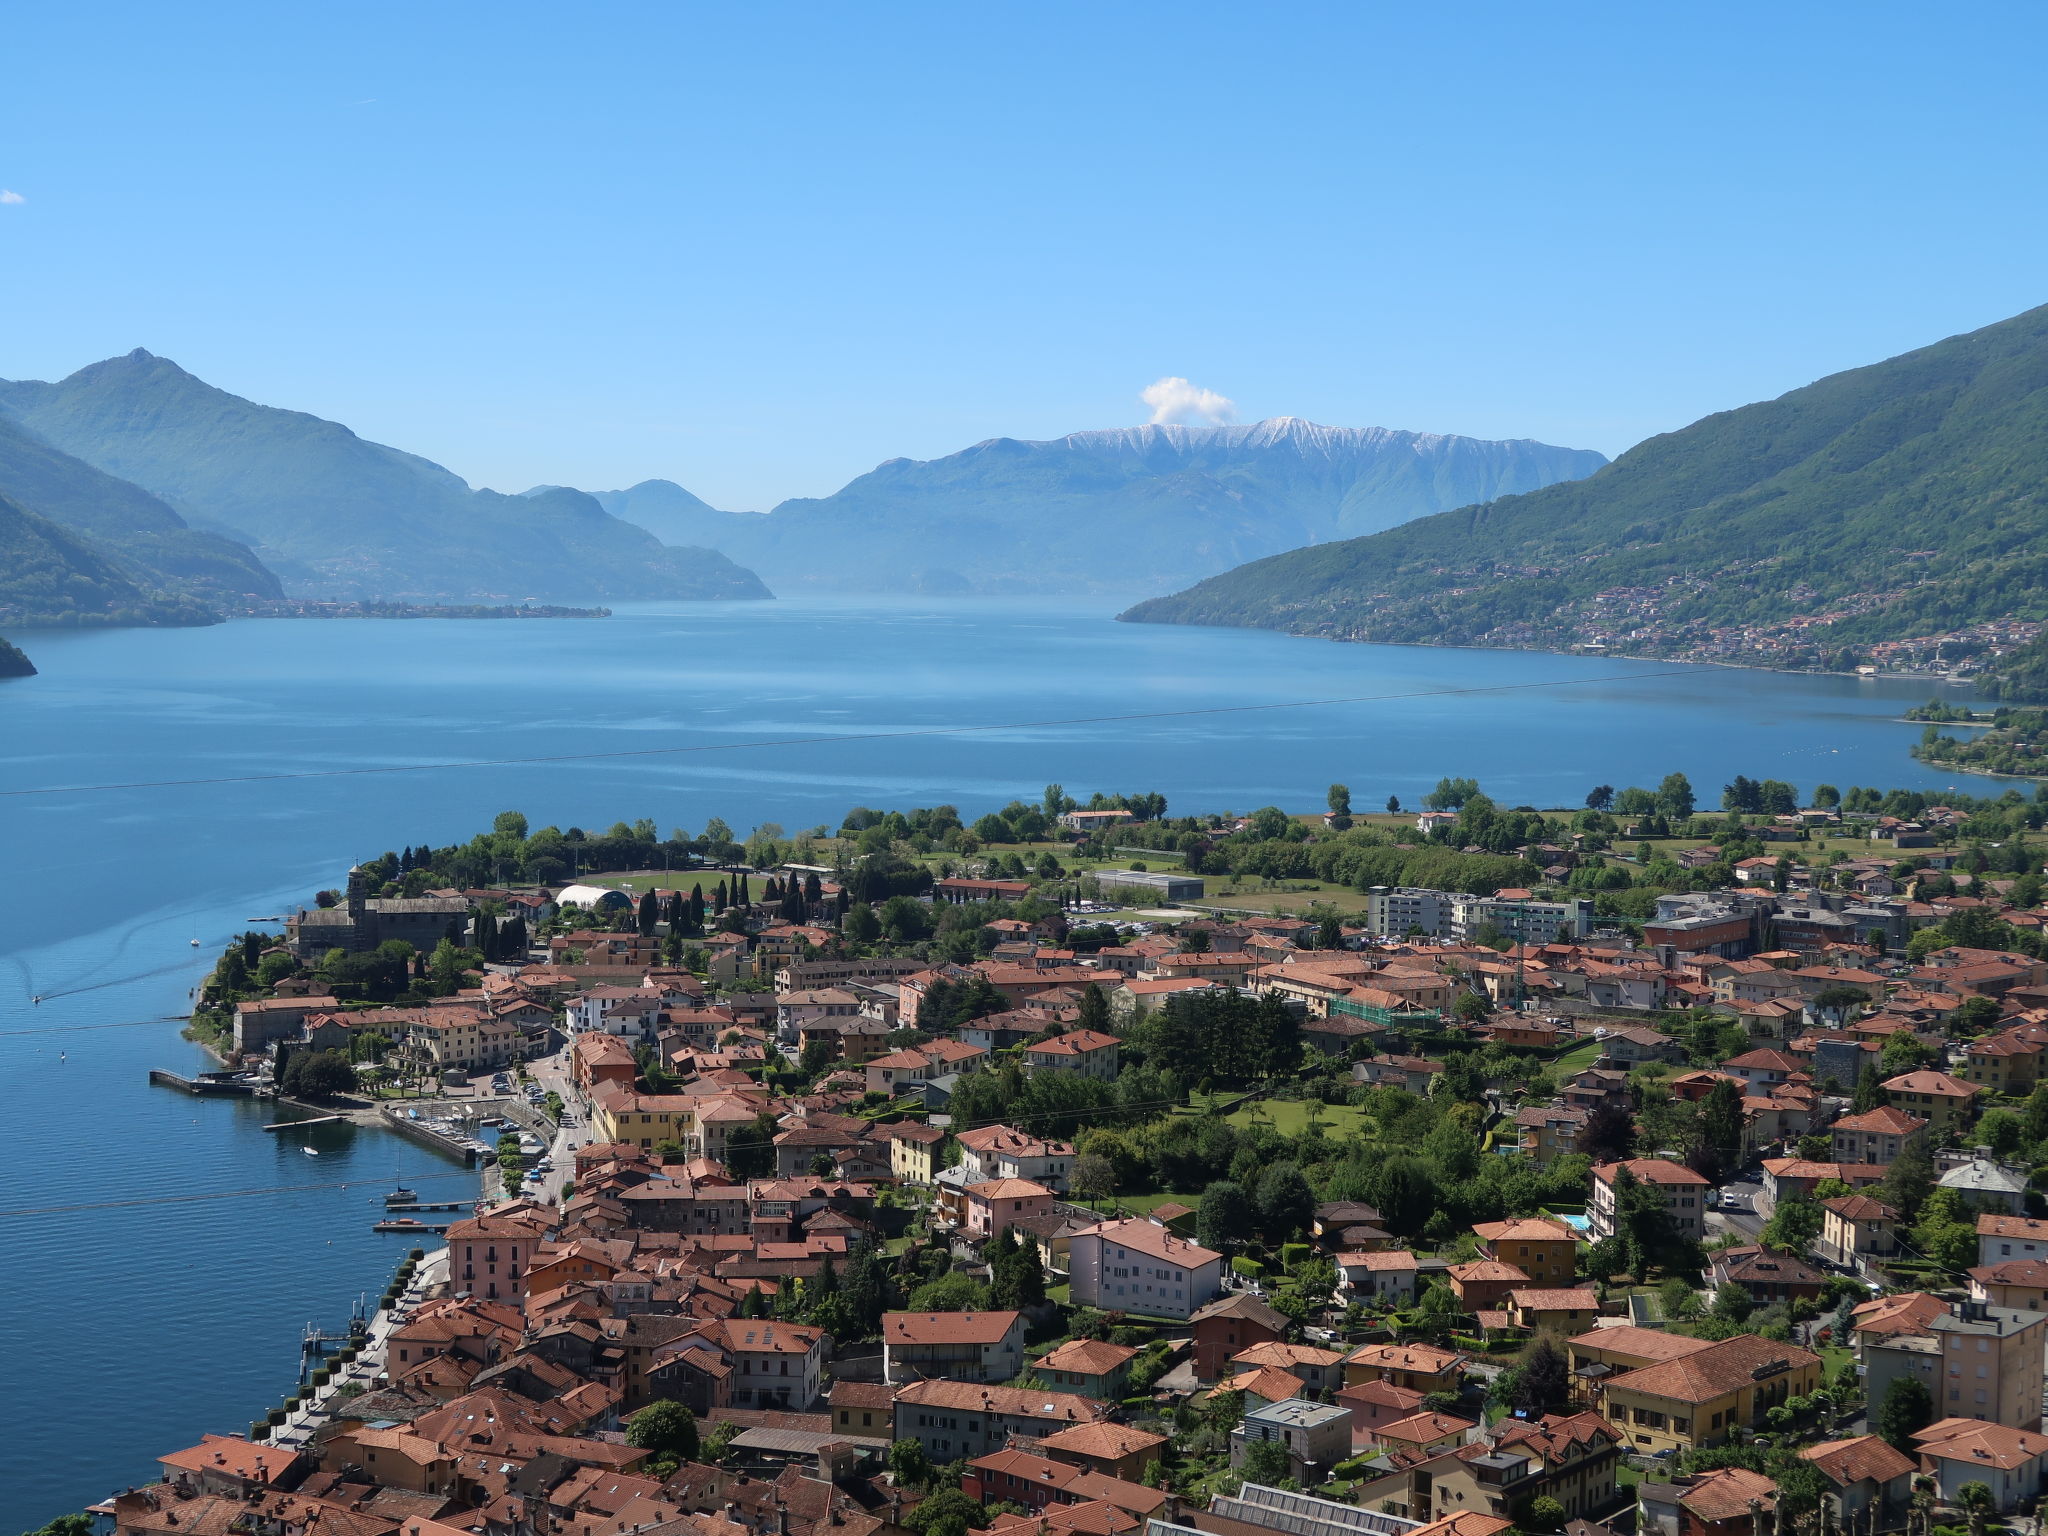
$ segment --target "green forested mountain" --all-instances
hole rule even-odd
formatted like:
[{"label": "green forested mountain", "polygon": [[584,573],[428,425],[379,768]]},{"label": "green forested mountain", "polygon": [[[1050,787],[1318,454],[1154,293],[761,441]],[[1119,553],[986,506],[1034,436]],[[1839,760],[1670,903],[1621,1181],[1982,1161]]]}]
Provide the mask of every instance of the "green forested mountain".
[{"label": "green forested mountain", "polygon": [[307,414],[259,405],[208,385],[171,362],[140,350],[87,367],[59,382],[0,382],[0,412],[65,453],[146,489],[195,526],[249,544],[294,595],[328,598],[440,599],[754,597],[768,595],[758,580],[713,550],[667,548],[646,531],[612,517],[584,493],[559,489],[528,498],[472,489],[457,476],[425,459],[361,439],[346,427]]},{"label": "green forested mountain", "polygon": [[218,622],[218,616],[192,596],[155,590],[81,536],[0,495],[0,623],[44,627],[208,624]]},{"label": "green forested mountain", "polygon": [[0,677],[20,677],[36,675],[37,670],[25,653],[0,636]]},{"label": "green forested mountain", "polygon": [[891,459],[827,497],[786,500],[768,514],[720,512],[666,480],[598,494],[608,510],[662,533],[724,549],[778,586],[863,587],[885,584],[927,590],[1035,593],[1169,588],[1265,554],[1378,529],[1451,507],[1590,473],[1605,461],[1598,453],[1523,440],[1499,441],[1375,428],[1330,428],[1293,417],[1214,427],[1154,426],[1077,433],[1047,442],[996,438],[935,460]]},{"label": "green forested mountain", "polygon": [[93,548],[142,574],[148,584],[187,591],[204,599],[282,596],[280,584],[246,546],[216,534],[190,528],[176,512],[152,494],[56,449],[10,419],[0,415],[0,495],[82,536]]},{"label": "green forested mountain", "polygon": [[1773,655],[1791,664],[1875,641],[1940,633],[1999,616],[2048,617],[2048,307],[1648,439],[1589,478],[1450,511],[1366,537],[1267,558],[1128,611],[1130,621],[1262,626],[1360,640],[1554,646],[1592,642],[1637,654]]}]

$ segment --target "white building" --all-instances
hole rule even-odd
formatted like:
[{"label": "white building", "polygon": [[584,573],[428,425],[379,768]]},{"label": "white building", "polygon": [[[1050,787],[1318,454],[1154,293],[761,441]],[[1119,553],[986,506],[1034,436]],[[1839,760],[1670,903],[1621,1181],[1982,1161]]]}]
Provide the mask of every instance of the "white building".
[{"label": "white building", "polygon": [[1074,1304],[1183,1320],[1222,1293],[1224,1256],[1176,1236],[1152,1221],[1131,1218],[1100,1223],[1073,1235],[1070,1245],[1070,1294]]}]

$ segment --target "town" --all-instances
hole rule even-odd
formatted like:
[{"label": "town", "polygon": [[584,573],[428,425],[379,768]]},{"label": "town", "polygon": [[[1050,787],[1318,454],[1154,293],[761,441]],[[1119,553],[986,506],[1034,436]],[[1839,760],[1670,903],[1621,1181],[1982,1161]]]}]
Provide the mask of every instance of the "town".
[{"label": "town", "polygon": [[1680,773],[1653,789],[1597,787],[1571,811],[1499,806],[1469,781],[1445,779],[1424,807],[1358,813],[1340,784],[1319,811],[1173,817],[1159,795],[1046,796],[966,823],[952,808],[851,811],[837,830],[532,829],[514,812],[466,844],[388,852],[219,959],[191,1024],[223,1066],[191,1091],[248,1092],[373,1122],[485,1165],[483,1198],[434,1223],[431,1190],[386,1195],[390,1224],[431,1232],[365,1325],[280,1408],[162,1456],[163,1478],[93,1506],[114,1532],[278,1536],[1260,1536],[1733,1536],[1983,1532],[2034,1513],[2048,1485],[2048,1071],[2047,803],[1735,780],[1709,813]]}]

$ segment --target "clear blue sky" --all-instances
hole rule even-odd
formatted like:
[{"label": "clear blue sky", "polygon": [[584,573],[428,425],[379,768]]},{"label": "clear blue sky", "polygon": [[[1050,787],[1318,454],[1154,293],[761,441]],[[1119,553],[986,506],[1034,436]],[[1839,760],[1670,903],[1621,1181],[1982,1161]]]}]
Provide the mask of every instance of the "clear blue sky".
[{"label": "clear blue sky", "polygon": [[50,377],[141,344],[240,394],[329,416],[503,490],[546,480],[602,488],[665,475],[728,507],[828,491],[888,456],[932,457],[992,435],[1038,437],[1144,420],[1140,389],[1175,374],[1235,399],[1240,414],[1517,437],[1619,451],[1644,436],[2048,301],[2046,6],[2029,4],[1483,5],[480,5],[403,3],[11,6],[0,174],[0,377]]}]

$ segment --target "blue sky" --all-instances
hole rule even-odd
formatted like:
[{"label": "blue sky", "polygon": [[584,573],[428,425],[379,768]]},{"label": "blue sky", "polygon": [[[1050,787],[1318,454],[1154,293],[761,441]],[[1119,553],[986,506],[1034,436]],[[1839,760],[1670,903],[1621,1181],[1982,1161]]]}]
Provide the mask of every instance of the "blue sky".
[{"label": "blue sky", "polygon": [[888,456],[932,457],[994,435],[1036,437],[1145,420],[1141,389],[1173,374],[1234,399],[1239,415],[1535,438],[1614,453],[1647,435],[2048,301],[2042,58],[2048,7],[2025,5],[758,5],[256,5],[11,7],[0,153],[0,377],[50,377],[141,344],[240,394],[329,416],[503,490],[548,480],[599,489],[665,475],[728,507],[827,492]]}]

